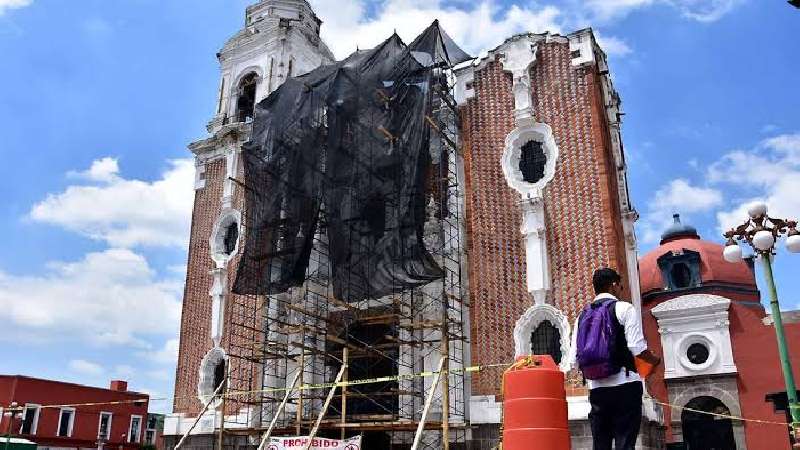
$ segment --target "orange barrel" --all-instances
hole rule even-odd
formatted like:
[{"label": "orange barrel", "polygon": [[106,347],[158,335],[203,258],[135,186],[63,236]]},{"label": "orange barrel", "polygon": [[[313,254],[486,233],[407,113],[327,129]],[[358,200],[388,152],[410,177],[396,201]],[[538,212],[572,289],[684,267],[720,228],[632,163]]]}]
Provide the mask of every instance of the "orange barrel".
[{"label": "orange barrel", "polygon": [[564,384],[564,375],[549,355],[523,357],[519,358],[516,364],[504,373],[503,384],[503,450],[570,450],[570,442],[566,395]]}]

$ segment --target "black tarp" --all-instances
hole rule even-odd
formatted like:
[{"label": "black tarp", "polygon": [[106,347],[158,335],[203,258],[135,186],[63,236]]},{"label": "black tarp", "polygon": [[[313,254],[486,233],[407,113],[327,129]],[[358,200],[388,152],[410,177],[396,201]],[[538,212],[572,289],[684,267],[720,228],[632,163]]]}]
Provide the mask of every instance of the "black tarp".
[{"label": "black tarp", "polygon": [[460,48],[439,25],[438,19],[432,24],[409,45],[411,52],[420,63],[426,67],[434,65],[443,65],[447,67],[451,67],[473,58]]},{"label": "black tarp", "polygon": [[[356,52],[343,61],[319,68],[303,76],[291,78],[256,106],[251,140],[244,145],[245,203],[247,233],[233,291],[240,294],[275,294],[304,283],[316,233],[324,229],[335,297],[348,301],[378,297],[428,283],[444,274],[423,244],[427,182],[431,165],[429,149],[430,130],[425,117],[431,114],[433,67],[454,63],[448,55],[455,54],[458,60],[467,55],[440,31],[436,21],[408,47],[395,34],[372,50]],[[420,56],[427,53],[434,64],[420,64]]]}]

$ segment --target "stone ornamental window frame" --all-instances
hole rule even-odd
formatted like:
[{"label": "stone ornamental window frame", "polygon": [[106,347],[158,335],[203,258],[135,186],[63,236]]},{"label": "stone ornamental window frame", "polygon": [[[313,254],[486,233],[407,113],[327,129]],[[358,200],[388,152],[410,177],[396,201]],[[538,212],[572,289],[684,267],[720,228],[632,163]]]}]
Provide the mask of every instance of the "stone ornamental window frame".
[{"label": "stone ornamental window frame", "polygon": [[[210,255],[212,259],[216,264],[218,268],[224,267],[228,261],[238,254],[239,249],[242,239],[243,228],[241,218],[241,212],[234,209],[227,209],[222,212],[214,224],[209,242],[210,251]],[[225,241],[229,227],[235,222],[238,227],[238,232],[236,241],[233,251],[229,253],[226,249]]]},{"label": "stone ornamental window frame", "polygon": [[[501,165],[507,184],[525,198],[541,198],[543,189],[554,178],[559,152],[550,126],[544,123],[536,122],[532,118],[520,120],[518,126],[506,136],[504,151],[501,160]],[[522,147],[531,141],[540,142],[546,158],[543,177],[534,183],[526,182],[520,167],[522,155]]]},{"label": "stone ornamental window frame", "polygon": [[[678,355],[680,364],[685,368],[693,372],[703,372],[713,365],[718,357],[719,351],[717,347],[712,340],[708,338],[705,334],[699,333],[691,333],[682,338],[678,344]],[[700,344],[706,347],[709,353],[708,357],[704,363],[696,364],[690,361],[687,354],[689,347],[694,344]]]},{"label": "stone ornamental window frame", "polygon": [[561,310],[549,304],[537,304],[527,309],[516,323],[513,334],[515,346],[515,359],[524,356],[530,355],[532,351],[532,344],[531,339],[533,333],[541,323],[547,321],[559,331],[560,335],[560,346],[562,357],[559,367],[562,372],[568,372],[571,366],[570,347],[571,328],[568,320]]},{"label": "stone ornamental window frame", "polygon": [[[197,385],[198,395],[198,399],[204,404],[212,400],[212,397],[218,386],[214,386],[214,382],[216,377],[216,368],[221,361],[226,367],[229,363],[229,358],[223,348],[217,346],[208,351],[201,361],[199,370],[198,387]],[[217,408],[221,403],[221,398],[217,397],[210,403],[209,408]]]}]

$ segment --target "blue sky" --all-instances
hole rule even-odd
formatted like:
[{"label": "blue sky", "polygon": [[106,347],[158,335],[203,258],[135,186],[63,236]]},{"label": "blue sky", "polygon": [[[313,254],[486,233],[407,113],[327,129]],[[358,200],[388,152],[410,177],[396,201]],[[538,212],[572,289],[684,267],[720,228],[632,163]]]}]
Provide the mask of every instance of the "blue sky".
[{"label": "blue sky", "polygon": [[[205,135],[205,123],[212,117],[218,83],[218,65],[214,56],[226,39],[242,26],[246,0],[0,0],[0,154],[5,164],[0,165],[0,236],[0,319],[5,325],[0,337],[0,373],[19,373],[103,385],[113,376],[129,379],[132,387],[162,397],[171,394],[192,195],[193,168],[185,145]],[[358,47],[368,47],[395,30],[409,39],[437,16],[454,39],[474,54],[493,47],[515,31],[571,31],[592,24],[610,55],[611,70],[626,113],[623,134],[629,164],[630,190],[642,217],[639,224],[640,250],[651,250],[673,211],[681,212],[706,238],[718,240],[720,227],[745,216],[740,205],[755,199],[765,199],[780,216],[800,216],[800,91],[797,87],[800,12],[780,0],[611,0],[523,1],[312,0],[323,21],[323,36],[339,58]],[[800,280],[793,276],[800,258],[782,253],[778,259],[776,274],[786,308],[800,308]],[[155,409],[169,410],[170,402],[154,402]]]}]

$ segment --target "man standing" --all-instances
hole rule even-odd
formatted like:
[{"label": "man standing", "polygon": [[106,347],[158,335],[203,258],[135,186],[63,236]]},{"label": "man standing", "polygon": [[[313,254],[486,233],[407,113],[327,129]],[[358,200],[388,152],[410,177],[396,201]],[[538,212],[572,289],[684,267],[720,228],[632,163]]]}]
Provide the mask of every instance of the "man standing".
[{"label": "man standing", "polygon": [[573,364],[577,364],[588,384],[591,409],[589,417],[593,438],[593,450],[611,450],[613,441],[615,450],[634,450],[641,422],[643,386],[642,380],[636,370],[635,356],[654,366],[660,363],[660,359],[648,350],[635,309],[631,303],[619,300],[622,288],[620,275],[614,269],[605,268],[594,271],[593,284],[596,296],[592,303],[586,306],[574,323],[571,352]]}]

